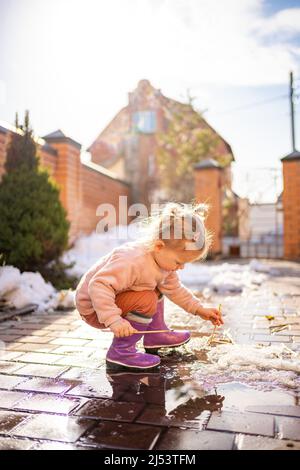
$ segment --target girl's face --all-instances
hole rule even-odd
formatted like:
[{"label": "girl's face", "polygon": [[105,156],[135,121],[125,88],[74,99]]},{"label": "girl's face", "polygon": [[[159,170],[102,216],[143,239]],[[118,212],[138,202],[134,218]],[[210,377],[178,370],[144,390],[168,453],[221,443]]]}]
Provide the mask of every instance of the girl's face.
[{"label": "girl's face", "polygon": [[161,269],[168,271],[176,271],[185,267],[185,263],[191,262],[197,259],[200,253],[194,251],[188,250],[184,250],[184,248],[178,249],[174,249],[166,246],[163,241],[157,241],[155,244],[153,252],[152,252],[154,259]]}]

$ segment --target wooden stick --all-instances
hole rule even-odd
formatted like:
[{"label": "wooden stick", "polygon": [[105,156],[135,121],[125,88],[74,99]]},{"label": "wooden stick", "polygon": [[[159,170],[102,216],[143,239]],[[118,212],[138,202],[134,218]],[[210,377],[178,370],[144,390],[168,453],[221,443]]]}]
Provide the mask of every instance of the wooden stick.
[{"label": "wooden stick", "polygon": [[174,330],[150,330],[148,331],[139,331],[136,333],[131,333],[134,334],[145,334],[158,333],[162,333],[172,331]]},{"label": "wooden stick", "polygon": [[207,344],[208,345],[210,345],[213,339],[217,326],[215,325],[212,333],[208,339]]},{"label": "wooden stick", "polygon": [[[214,337],[215,332],[217,327],[217,325],[215,325],[213,331],[208,340],[206,344],[208,346],[210,345]],[[220,313],[221,313],[221,305],[220,303],[218,308]]]}]

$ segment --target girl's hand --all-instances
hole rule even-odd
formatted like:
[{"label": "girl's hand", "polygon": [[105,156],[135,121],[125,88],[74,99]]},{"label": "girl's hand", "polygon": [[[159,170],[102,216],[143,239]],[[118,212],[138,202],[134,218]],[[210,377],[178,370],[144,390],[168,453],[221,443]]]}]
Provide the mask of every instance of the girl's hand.
[{"label": "girl's hand", "polygon": [[112,324],[110,325],[110,329],[114,334],[117,337],[125,337],[130,336],[134,333],[138,333],[138,331],[132,327],[130,323],[126,320],[122,318],[119,319],[121,320],[118,320]]},{"label": "girl's hand", "polygon": [[198,315],[205,320],[209,320],[214,324],[212,325],[220,326],[224,323],[220,310],[215,308],[209,308],[199,307],[199,308],[196,313],[196,315]]}]

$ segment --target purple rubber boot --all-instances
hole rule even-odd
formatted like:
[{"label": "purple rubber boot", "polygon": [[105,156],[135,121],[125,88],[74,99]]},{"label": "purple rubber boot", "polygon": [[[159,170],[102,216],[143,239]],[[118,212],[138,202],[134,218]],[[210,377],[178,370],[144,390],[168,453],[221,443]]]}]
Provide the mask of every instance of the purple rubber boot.
[{"label": "purple rubber boot", "polygon": [[[157,356],[137,351],[136,347],[136,343],[142,338],[143,334],[135,334],[125,337],[119,337],[121,338],[114,337],[113,341],[106,355],[106,363],[109,369],[116,368],[125,367],[128,369],[150,369],[160,365],[160,358]],[[135,322],[130,319],[130,323],[137,331],[143,331],[147,329],[147,324]]]},{"label": "purple rubber boot", "polygon": [[152,322],[148,326],[147,330],[170,330],[166,333],[148,334],[144,335],[144,346],[146,351],[155,354],[159,348],[165,348],[176,347],[182,345],[186,343],[190,340],[191,334],[187,331],[171,331],[167,326],[164,320],[164,298],[158,301],[157,310],[153,317]]}]

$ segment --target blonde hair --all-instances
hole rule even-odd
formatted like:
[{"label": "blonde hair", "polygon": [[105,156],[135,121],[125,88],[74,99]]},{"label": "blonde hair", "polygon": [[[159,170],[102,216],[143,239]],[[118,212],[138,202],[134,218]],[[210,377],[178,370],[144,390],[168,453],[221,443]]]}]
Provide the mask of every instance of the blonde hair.
[{"label": "blonde hair", "polygon": [[[173,202],[165,204],[163,208],[159,209],[149,217],[143,220],[143,224],[145,229],[145,234],[142,241],[146,242],[150,249],[152,249],[156,241],[161,240],[171,248],[180,250],[190,250],[195,252],[195,259],[204,259],[207,255],[212,242],[212,235],[205,227],[205,221],[207,217],[209,206],[202,203],[186,204]],[[201,244],[197,246],[197,233],[199,241],[201,240]],[[182,241],[191,243],[185,243],[185,248],[183,248]]]}]

